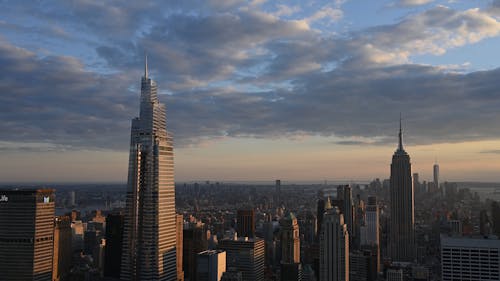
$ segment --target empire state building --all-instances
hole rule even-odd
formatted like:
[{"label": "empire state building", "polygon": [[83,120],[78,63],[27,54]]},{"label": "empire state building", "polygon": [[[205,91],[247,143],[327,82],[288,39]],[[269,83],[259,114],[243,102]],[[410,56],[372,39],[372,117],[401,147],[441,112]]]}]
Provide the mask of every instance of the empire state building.
[{"label": "empire state building", "polygon": [[148,77],[147,57],[145,63],[144,75],[141,80],[140,115],[132,120],[125,219],[121,272],[121,280],[134,281],[146,280],[150,281],[165,280],[172,281],[176,280],[176,227],[173,151],[172,140],[166,129],[166,113],[165,106],[158,101],[156,82]]},{"label": "empire state building", "polygon": [[392,261],[407,262],[413,262],[415,255],[414,212],[414,192],[412,182],[410,157],[403,147],[402,138],[401,120],[400,119],[399,145],[392,158],[390,182],[390,209],[391,213],[390,228],[390,256]]}]

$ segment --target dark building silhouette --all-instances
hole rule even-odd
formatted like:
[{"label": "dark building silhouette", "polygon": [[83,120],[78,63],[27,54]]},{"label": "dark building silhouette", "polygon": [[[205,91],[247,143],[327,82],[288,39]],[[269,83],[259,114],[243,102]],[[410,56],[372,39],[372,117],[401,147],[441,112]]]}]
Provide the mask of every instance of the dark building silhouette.
[{"label": "dark building silhouette", "polygon": [[123,239],[123,232],[124,216],[120,212],[115,214],[109,214],[106,218],[106,244],[105,257],[104,272],[104,276],[109,277],[120,278],[121,266],[122,247]]},{"label": "dark building silhouette", "polygon": [[0,280],[17,281],[33,280],[38,281],[48,281],[52,280],[53,263],[52,259],[53,253],[55,198],[53,189],[28,189],[24,190],[0,190]]},{"label": "dark building silhouette", "polygon": [[412,179],[410,157],[403,147],[401,122],[400,121],[399,141],[399,145],[392,158],[390,182],[390,209],[391,213],[390,226],[390,256],[393,261],[406,262],[413,262],[415,255],[414,211],[414,192],[412,183]]},{"label": "dark building silhouette", "polygon": [[498,236],[500,237],[500,206],[498,202],[494,201],[493,200],[491,207],[491,220],[493,224],[493,233]]},{"label": "dark building silhouette", "polygon": [[237,232],[238,236],[242,237],[246,237],[253,238],[255,235],[255,217],[253,208],[248,210],[238,210],[237,213]]},{"label": "dark building silhouette", "polygon": [[316,241],[319,242],[319,236],[321,232],[321,228],[322,226],[325,209],[325,202],[321,197],[317,202],[317,230]]},{"label": "dark building silhouette", "polygon": [[196,254],[204,251],[208,249],[207,232],[206,226],[200,222],[196,224],[191,224],[187,225],[187,227],[183,229],[183,263],[182,263],[184,274],[184,278],[192,281],[196,281]]}]

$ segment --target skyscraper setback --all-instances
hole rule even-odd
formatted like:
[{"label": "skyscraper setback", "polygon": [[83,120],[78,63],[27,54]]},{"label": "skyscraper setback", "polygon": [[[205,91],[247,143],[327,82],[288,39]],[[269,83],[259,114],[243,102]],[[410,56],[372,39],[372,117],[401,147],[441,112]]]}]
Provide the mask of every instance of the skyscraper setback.
[{"label": "skyscraper setback", "polygon": [[390,209],[391,213],[390,228],[390,256],[393,261],[410,262],[414,260],[415,245],[414,230],[414,192],[412,182],[410,157],[403,147],[402,138],[402,128],[400,119],[399,142],[398,148],[393,155],[391,164],[390,187]]},{"label": "skyscraper setback", "polygon": [[175,195],[173,163],[173,149],[172,140],[166,129],[166,113],[165,106],[159,102],[156,83],[148,77],[147,57],[144,72],[141,82],[140,117],[132,120],[127,192],[121,275],[121,280],[176,280],[176,228]]}]

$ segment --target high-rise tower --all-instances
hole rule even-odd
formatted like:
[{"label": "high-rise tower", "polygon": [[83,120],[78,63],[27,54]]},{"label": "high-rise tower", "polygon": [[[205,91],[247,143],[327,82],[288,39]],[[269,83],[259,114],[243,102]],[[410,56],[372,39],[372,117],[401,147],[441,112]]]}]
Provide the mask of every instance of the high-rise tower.
[{"label": "high-rise tower", "polygon": [[38,281],[48,281],[52,280],[53,265],[54,227],[55,197],[53,189],[25,189],[21,190],[14,189],[10,190],[0,190],[0,280],[19,281],[29,280]]},{"label": "high-rise tower", "polygon": [[336,206],[327,210],[325,213],[323,224],[320,237],[320,281],[349,281],[349,234],[343,216]]},{"label": "high-rise tower", "polygon": [[175,195],[173,161],[173,149],[172,140],[166,129],[166,113],[165,106],[159,102],[156,83],[148,77],[147,57],[146,57],[144,75],[141,80],[140,117],[132,120],[127,192],[121,274],[121,280],[176,280],[176,228]]},{"label": "high-rise tower", "polygon": [[414,230],[414,192],[412,182],[410,157],[403,147],[401,121],[400,119],[399,141],[399,145],[392,158],[390,182],[390,208],[391,212],[390,229],[390,256],[393,261],[410,262],[414,260],[415,245]]},{"label": "high-rise tower", "polygon": [[[436,190],[440,190],[439,181],[439,166],[437,162],[433,165],[433,182]],[[445,195],[444,193],[443,195]]]}]

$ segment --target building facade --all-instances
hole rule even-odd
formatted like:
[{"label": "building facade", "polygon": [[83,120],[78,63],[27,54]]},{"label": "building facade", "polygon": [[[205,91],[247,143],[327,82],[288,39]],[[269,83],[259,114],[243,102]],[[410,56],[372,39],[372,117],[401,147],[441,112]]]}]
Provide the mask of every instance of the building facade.
[{"label": "building facade", "polygon": [[53,260],[53,272],[52,281],[65,281],[67,277],[71,268],[72,253],[72,234],[70,217],[68,216],[55,217],[54,228],[54,237]]},{"label": "building facade", "polygon": [[224,239],[219,242],[219,249],[226,251],[226,260],[228,268],[232,268],[242,273],[242,281],[264,281],[264,260],[265,256],[264,251],[264,240],[257,238],[252,238],[240,237],[242,238],[230,239]]},{"label": "building facade", "polygon": [[226,271],[226,252],[221,250],[207,250],[197,254],[196,263],[197,261],[197,281],[220,281],[224,272]]},{"label": "building facade", "polygon": [[450,237],[441,235],[441,273],[443,281],[453,281],[478,280],[487,281],[500,280],[500,240],[496,239],[473,238]]},{"label": "building facade", "polygon": [[319,281],[349,281],[349,234],[343,216],[340,212],[337,207],[333,207],[325,212],[320,238],[320,264]]},{"label": "building facade", "polygon": [[401,123],[400,122],[399,141],[399,145],[392,158],[390,181],[390,210],[391,214],[390,223],[390,256],[392,261],[405,262],[412,262],[415,257],[415,244],[414,221],[414,192],[412,183],[412,179],[410,157],[403,147]]},{"label": "building facade", "polygon": [[54,221],[55,204],[53,199],[55,199],[54,190],[50,189],[28,189],[24,190],[0,190],[0,277],[2,280],[19,281],[31,280],[36,281],[52,281],[53,265]]},{"label": "building facade", "polygon": [[168,280],[177,281],[176,250],[176,223],[173,148],[172,139],[166,129],[166,113],[165,106],[159,102],[156,83],[148,77],[147,60],[146,58],[144,75],[141,81],[140,116],[132,120],[125,219],[123,251],[122,257],[121,280]]}]

